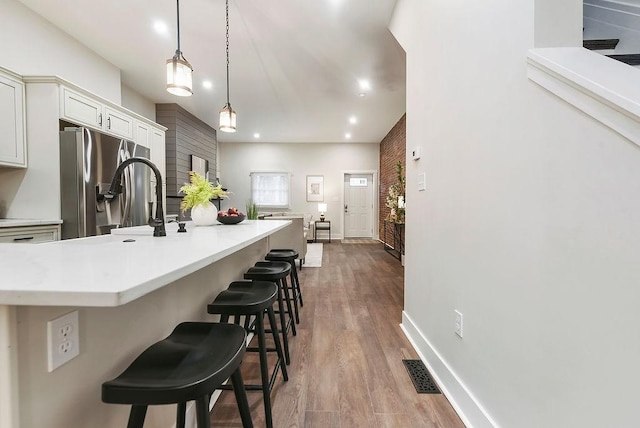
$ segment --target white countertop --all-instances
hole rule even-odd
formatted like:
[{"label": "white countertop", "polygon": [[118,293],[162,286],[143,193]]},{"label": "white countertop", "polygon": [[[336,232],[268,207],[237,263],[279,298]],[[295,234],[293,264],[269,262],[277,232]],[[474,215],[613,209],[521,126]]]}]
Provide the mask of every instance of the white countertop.
[{"label": "white countertop", "polygon": [[53,220],[45,219],[0,219],[0,228],[11,227],[37,226],[44,225],[52,225],[63,224],[62,220],[58,219]]},{"label": "white countertop", "polygon": [[[191,223],[187,223],[187,233],[177,233],[177,223],[166,224],[167,237],[152,237],[153,228],[146,226],[115,230],[115,234],[38,244],[0,244],[0,305],[71,306],[109,307],[123,305],[225,257],[287,226],[291,221],[270,221],[247,220],[237,225],[218,225],[207,227],[196,227]],[[132,238],[135,242],[122,242]]]}]

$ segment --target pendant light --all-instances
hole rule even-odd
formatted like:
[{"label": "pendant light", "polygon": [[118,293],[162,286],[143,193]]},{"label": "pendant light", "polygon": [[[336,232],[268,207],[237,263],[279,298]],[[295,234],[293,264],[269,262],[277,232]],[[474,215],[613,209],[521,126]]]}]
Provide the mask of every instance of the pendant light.
[{"label": "pendant light", "polygon": [[179,0],[176,0],[177,6],[177,48],[173,57],[166,62],[167,82],[167,91],[172,94],[179,96],[190,96],[193,94],[192,87],[192,72],[193,70],[190,64],[184,57],[180,49],[180,29],[179,6]]},{"label": "pendant light", "polygon": [[232,108],[229,99],[229,0],[226,0],[226,58],[227,98],[227,102],[220,112],[219,130],[225,132],[236,132],[236,113]]}]

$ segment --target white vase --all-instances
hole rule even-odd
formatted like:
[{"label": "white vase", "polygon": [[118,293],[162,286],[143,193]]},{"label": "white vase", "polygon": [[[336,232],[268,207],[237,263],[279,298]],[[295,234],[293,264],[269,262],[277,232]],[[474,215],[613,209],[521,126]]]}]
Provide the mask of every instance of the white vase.
[{"label": "white vase", "polygon": [[217,207],[212,203],[210,202],[206,205],[200,205],[194,206],[191,210],[191,218],[196,226],[210,226],[216,223],[217,215]]}]

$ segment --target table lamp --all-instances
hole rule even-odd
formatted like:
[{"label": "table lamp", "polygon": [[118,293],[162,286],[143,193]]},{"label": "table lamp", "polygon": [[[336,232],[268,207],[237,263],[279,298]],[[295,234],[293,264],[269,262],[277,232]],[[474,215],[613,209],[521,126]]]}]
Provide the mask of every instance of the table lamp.
[{"label": "table lamp", "polygon": [[320,213],[320,220],[324,222],[325,220],[325,213],[327,210],[327,204],[325,203],[319,203],[318,206],[318,210]]}]

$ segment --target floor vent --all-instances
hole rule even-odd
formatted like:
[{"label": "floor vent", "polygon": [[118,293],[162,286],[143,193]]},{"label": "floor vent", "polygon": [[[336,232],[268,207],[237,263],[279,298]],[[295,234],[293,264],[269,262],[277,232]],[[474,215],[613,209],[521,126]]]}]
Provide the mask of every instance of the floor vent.
[{"label": "floor vent", "polygon": [[413,383],[417,393],[435,394],[439,394],[440,390],[422,361],[420,360],[402,360]]}]

